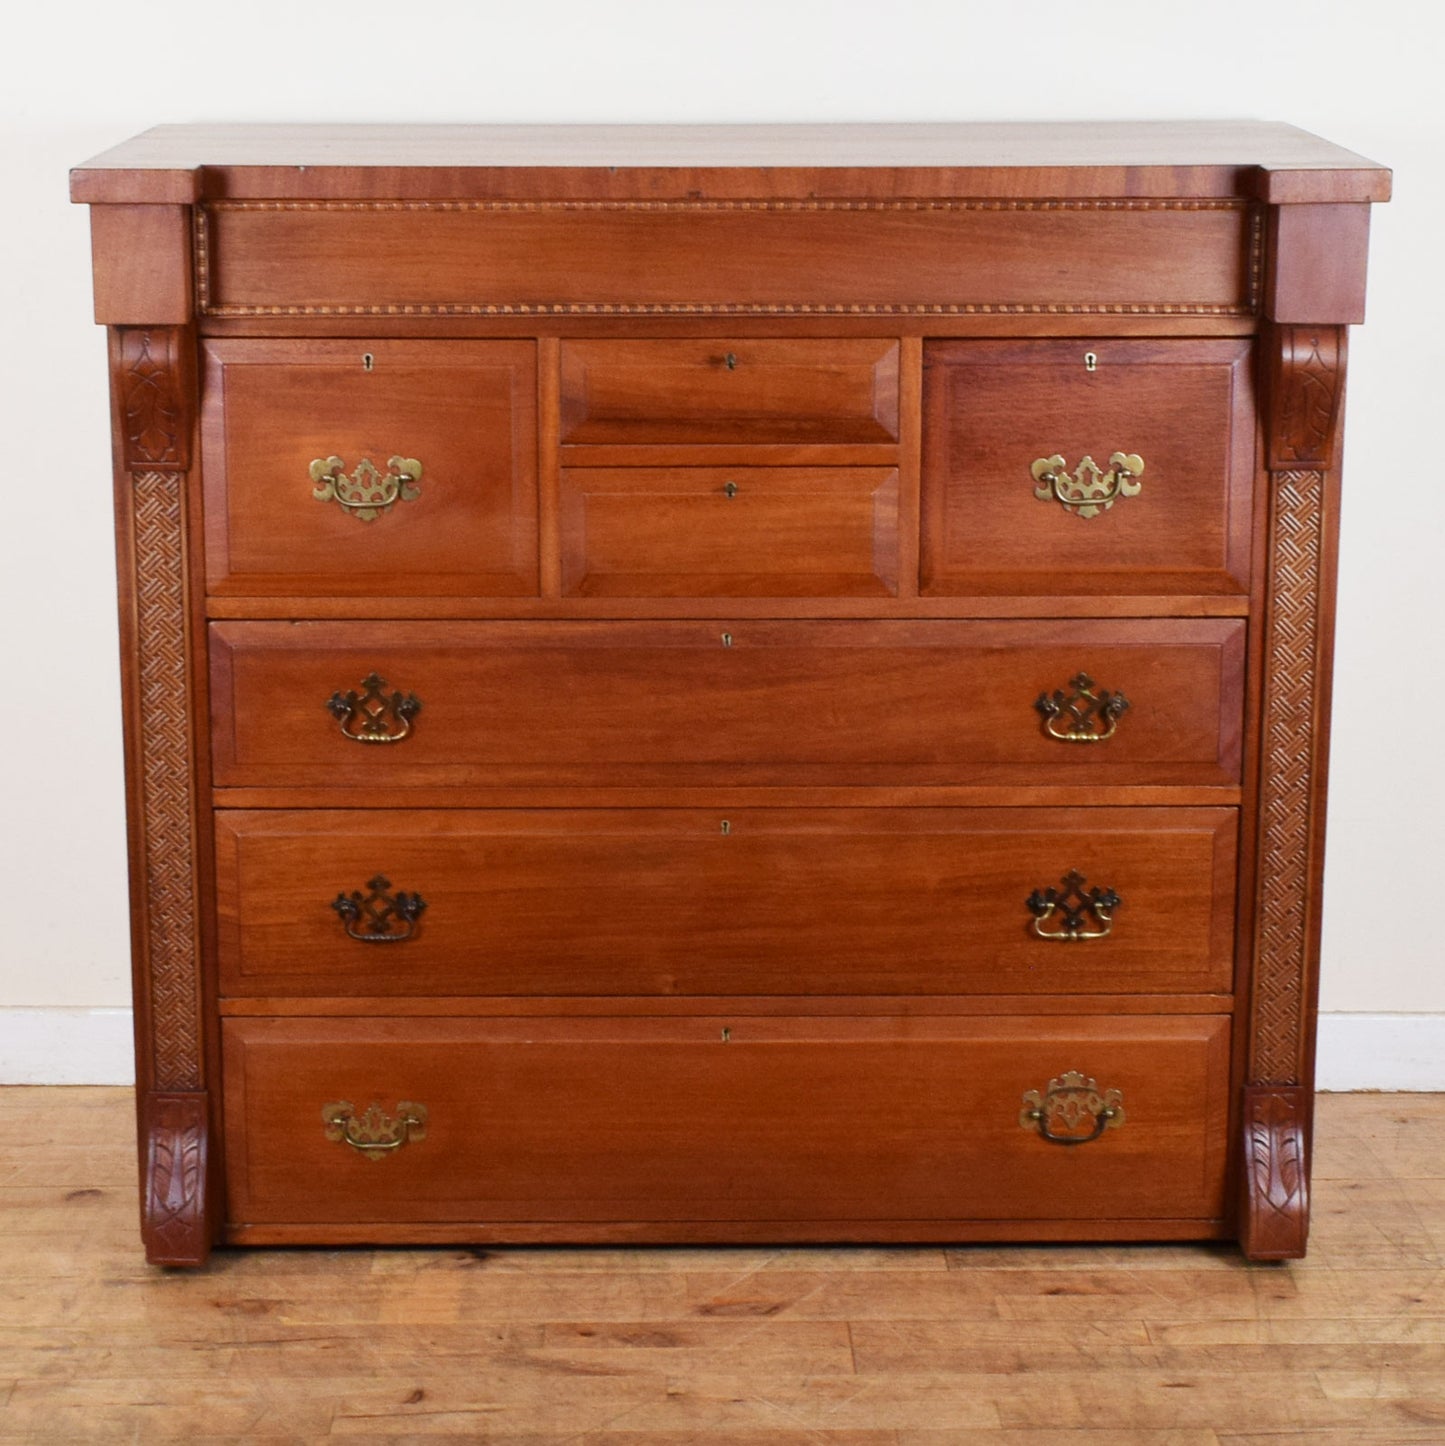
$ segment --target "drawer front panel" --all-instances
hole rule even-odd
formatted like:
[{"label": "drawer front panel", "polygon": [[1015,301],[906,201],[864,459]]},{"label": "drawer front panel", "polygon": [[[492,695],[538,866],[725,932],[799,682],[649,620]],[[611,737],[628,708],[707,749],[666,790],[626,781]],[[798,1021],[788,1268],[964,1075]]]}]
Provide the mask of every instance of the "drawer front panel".
[{"label": "drawer front panel", "polygon": [[[229,1019],[223,1033],[229,1219],[232,1223],[461,1221],[658,1222],[749,1220],[1208,1219],[1224,1214],[1229,1022],[1225,1016],[1118,1019],[727,1019]],[[1071,1070],[1096,1083],[1094,1102],[1075,1092],[1076,1125],[1065,1124],[1070,1097],[1046,1095]],[[1022,1111],[1047,1104],[1045,1128],[1057,1134],[1101,1132],[1074,1148],[1047,1141]],[[1123,1119],[1111,1127],[1096,1114],[1109,1090]]]},{"label": "drawer front panel", "polygon": [[[220,983],[224,995],[606,995],[1227,992],[1231,985],[1236,822],[1233,809],[746,810],[719,813],[688,810],[217,812]],[[1081,896],[1113,893],[1117,904],[1028,902],[1050,888],[1063,897],[1075,872]]]},{"label": "drawer front panel", "polygon": [[564,444],[881,443],[897,441],[899,418],[899,347],[897,341],[870,339],[711,339],[563,341],[561,352],[561,439]]},{"label": "drawer front panel", "polygon": [[536,350],[532,342],[466,341],[209,340],[205,345],[204,469],[208,585],[218,595],[410,595],[417,594],[524,595],[538,592]]},{"label": "drawer front panel", "polygon": [[340,313],[677,314],[764,313],[982,311],[1151,311],[1248,314],[1254,307],[1258,235],[1247,202],[1076,201],[1061,209],[1056,202],[930,201],[632,202],[580,206],[565,202],[517,203],[211,203],[202,211],[201,307],[209,315]]},{"label": "drawer front panel", "polygon": [[563,592],[575,596],[892,596],[898,591],[899,474],[895,468],[594,468],[562,470],[560,519]]},{"label": "drawer front panel", "polygon": [[[1102,593],[1243,593],[1247,591],[1256,445],[1248,343],[1241,340],[1105,340],[1090,342],[934,342],[925,347],[922,587],[926,594],[1056,594],[1088,589]],[[1138,477],[1110,462],[1117,453],[1143,463]]]},{"label": "drawer front panel", "polygon": [[[685,623],[347,624],[215,623],[211,629],[214,780],[219,785],[335,787],[344,791],[411,784],[656,785],[674,783],[846,784],[1051,783],[1233,784],[1239,781],[1244,625],[1234,619],[1061,623],[819,622]],[[368,746],[342,734],[365,733],[365,709],[382,713],[377,729],[398,741]],[[1123,692],[1129,711],[1105,722],[1104,705]],[[1092,742],[1064,739],[1081,712]],[[1084,667],[1095,682],[1088,703],[1075,685]],[[422,710],[404,720],[389,710],[410,700]]]}]

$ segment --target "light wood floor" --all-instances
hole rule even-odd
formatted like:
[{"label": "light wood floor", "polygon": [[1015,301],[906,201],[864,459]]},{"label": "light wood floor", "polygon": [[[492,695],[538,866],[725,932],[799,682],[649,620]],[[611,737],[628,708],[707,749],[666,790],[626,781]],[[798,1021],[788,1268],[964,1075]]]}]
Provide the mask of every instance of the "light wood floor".
[{"label": "light wood floor", "polygon": [[138,1252],[130,1093],[119,1089],[0,1089],[0,1442],[313,1441],[331,1437],[642,1446],[702,1442],[723,1446],[1044,1446],[1277,1446],[1280,1442],[1445,1444],[1445,1096],[1337,1096],[1321,1099],[1312,1254],[1297,1266],[1248,1268],[1229,1247],[226,1251],[202,1274],[149,1270]]}]

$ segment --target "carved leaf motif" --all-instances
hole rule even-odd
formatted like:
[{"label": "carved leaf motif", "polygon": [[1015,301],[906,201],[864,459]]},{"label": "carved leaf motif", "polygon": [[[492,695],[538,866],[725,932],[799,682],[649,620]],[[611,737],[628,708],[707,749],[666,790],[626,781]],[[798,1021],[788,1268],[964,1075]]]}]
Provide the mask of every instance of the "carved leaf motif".
[{"label": "carved leaf motif", "polygon": [[181,441],[184,408],[178,371],[178,339],[173,329],[156,330],[122,329],[121,336],[120,390],[124,417],[126,466],[132,470],[161,466],[183,466],[185,461]]}]

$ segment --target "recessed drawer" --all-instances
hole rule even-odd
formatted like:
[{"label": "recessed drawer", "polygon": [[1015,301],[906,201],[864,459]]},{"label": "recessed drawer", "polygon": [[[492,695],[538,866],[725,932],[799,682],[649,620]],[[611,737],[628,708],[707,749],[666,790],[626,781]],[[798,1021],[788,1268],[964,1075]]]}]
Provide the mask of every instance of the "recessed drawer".
[{"label": "recessed drawer", "polygon": [[575,468],[562,470],[560,519],[563,592],[575,596],[892,596],[898,589],[899,486],[897,468],[677,468]]},{"label": "recessed drawer", "polygon": [[1247,592],[1256,449],[1249,342],[1231,339],[1105,340],[932,343],[925,345],[922,578],[924,594],[1239,594]]},{"label": "recessed drawer", "polygon": [[897,441],[899,413],[899,347],[897,341],[872,339],[708,339],[563,341],[561,349],[561,439],[564,444],[887,443]]},{"label": "recessed drawer", "polygon": [[1238,784],[1245,626],[1238,620],[1043,622],[811,622],[553,622],[449,624],[220,622],[211,625],[213,771],[216,784],[363,789],[412,784],[526,785],[1091,783]]},{"label": "recessed drawer", "polygon": [[219,811],[216,816],[219,973],[223,995],[603,995],[1226,992],[1231,988],[1236,821],[1233,809],[872,809],[418,811]]},{"label": "recessed drawer", "polygon": [[208,587],[219,595],[527,595],[538,591],[536,455],[536,348],[532,342],[360,340],[208,340],[204,352],[204,490]]},{"label": "recessed drawer", "polygon": [[669,1223],[763,1221],[800,1229],[826,1222],[990,1220],[1216,1220],[1225,1213],[1229,1017],[773,1018],[713,1016],[680,1018],[367,1019],[228,1018],[223,1032],[228,1218],[233,1224],[347,1222],[384,1232],[411,1222],[572,1223],[652,1222],[663,1240]]}]

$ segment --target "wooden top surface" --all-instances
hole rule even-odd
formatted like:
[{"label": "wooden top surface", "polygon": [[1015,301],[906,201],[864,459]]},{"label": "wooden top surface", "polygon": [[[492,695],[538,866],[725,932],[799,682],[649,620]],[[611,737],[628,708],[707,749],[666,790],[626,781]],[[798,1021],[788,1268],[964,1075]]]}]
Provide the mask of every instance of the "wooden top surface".
[{"label": "wooden top surface", "polygon": [[1249,198],[1278,203],[1385,201],[1391,188],[1388,169],[1291,126],[1259,121],[656,126],[210,125],[156,126],[73,170],[71,196],[77,202],[187,204],[202,199],[533,199],[598,200],[948,197],[1068,199],[1072,197]]}]

